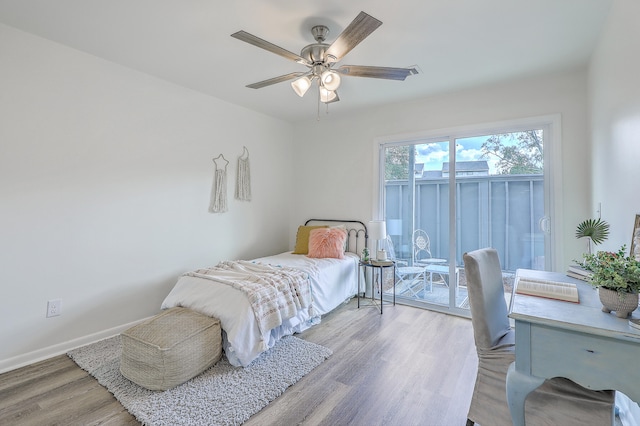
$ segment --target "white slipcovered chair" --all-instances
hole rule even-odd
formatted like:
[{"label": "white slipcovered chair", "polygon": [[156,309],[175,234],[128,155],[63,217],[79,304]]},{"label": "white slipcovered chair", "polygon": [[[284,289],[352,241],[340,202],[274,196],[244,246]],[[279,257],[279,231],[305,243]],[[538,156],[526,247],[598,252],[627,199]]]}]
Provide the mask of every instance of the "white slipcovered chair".
[{"label": "white slipcovered chair", "polygon": [[[478,423],[484,426],[511,426],[512,422],[506,398],[506,373],[511,363],[515,361],[515,332],[510,327],[504,292],[501,267],[497,251],[491,248],[483,248],[463,255],[474,335],[479,364],[474,390],[468,414],[467,426]],[[561,426],[609,425],[613,424],[615,391],[594,391],[586,389],[567,379],[555,378],[546,381],[528,396],[525,403],[525,421],[528,426]]]}]

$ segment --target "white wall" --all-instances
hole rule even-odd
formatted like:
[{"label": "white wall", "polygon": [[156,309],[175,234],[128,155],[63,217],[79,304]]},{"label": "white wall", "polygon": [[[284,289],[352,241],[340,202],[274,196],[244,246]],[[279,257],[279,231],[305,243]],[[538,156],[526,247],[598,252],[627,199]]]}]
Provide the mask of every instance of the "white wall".
[{"label": "white wall", "polygon": [[293,218],[299,221],[310,215],[349,216],[366,220],[372,219],[374,198],[374,177],[373,164],[378,152],[374,146],[375,138],[398,134],[419,132],[547,115],[561,114],[562,128],[562,177],[563,187],[559,189],[565,212],[554,228],[562,234],[563,250],[556,254],[556,264],[563,270],[568,262],[580,255],[585,248],[573,236],[576,224],[583,219],[589,208],[589,171],[586,165],[588,154],[587,85],[586,71],[580,70],[553,75],[503,83],[472,90],[427,98],[410,103],[371,109],[352,116],[324,115],[320,121],[311,120],[296,125],[295,135],[305,135],[294,141],[297,209]]},{"label": "white wall", "polygon": [[593,167],[592,183],[593,187],[592,209],[596,209],[598,203],[602,203],[602,217],[611,224],[610,238],[598,249],[615,250],[623,244],[630,246],[635,214],[640,213],[640,130],[640,86],[638,76],[640,65],[640,28],[637,23],[640,18],[640,3],[630,0],[614,0],[606,25],[599,40],[599,44],[592,58],[589,77],[590,104],[593,151],[592,159]]},{"label": "white wall", "polygon": [[[153,315],[179,275],[187,270],[214,264],[223,259],[250,258],[288,249],[288,204],[292,187],[291,125],[154,78],[0,24],[0,279],[3,285],[0,318],[0,371],[60,352],[129,323]],[[230,162],[227,173],[229,212],[222,214],[207,213],[214,172],[212,158],[222,153]],[[237,158],[245,144],[250,152],[253,202],[240,202],[233,199]],[[44,318],[48,299],[62,298],[62,316]]]}]

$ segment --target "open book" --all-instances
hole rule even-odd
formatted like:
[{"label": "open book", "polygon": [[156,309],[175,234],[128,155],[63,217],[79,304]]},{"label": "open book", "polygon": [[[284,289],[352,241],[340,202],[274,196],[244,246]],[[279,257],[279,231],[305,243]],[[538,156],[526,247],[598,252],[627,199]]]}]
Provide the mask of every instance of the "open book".
[{"label": "open book", "polygon": [[516,293],[567,301],[577,303],[579,303],[579,298],[577,286],[575,284],[537,279],[529,278],[519,278],[516,289]]}]

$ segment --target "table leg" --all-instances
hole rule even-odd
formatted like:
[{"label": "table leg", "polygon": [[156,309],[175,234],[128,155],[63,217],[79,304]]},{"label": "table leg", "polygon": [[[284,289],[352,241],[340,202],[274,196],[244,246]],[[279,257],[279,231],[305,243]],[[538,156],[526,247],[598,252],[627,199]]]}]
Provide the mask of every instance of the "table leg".
[{"label": "table leg", "polygon": [[529,393],[535,389],[543,383],[544,379],[524,374],[516,370],[514,361],[510,366],[507,373],[506,384],[507,401],[514,426],[525,426],[525,400]]},{"label": "table leg", "polygon": [[384,268],[380,267],[378,268],[379,274],[379,283],[380,301],[380,312],[382,315],[383,311],[383,269]]},{"label": "table leg", "polygon": [[395,263],[394,263],[392,271],[393,271],[393,277],[392,281],[393,287],[393,304],[395,307],[396,299],[396,268]]},{"label": "table leg", "polygon": [[357,291],[357,306],[359,309],[360,305],[360,292],[361,274],[361,267],[362,266],[358,265],[357,274],[357,280],[358,284]]}]

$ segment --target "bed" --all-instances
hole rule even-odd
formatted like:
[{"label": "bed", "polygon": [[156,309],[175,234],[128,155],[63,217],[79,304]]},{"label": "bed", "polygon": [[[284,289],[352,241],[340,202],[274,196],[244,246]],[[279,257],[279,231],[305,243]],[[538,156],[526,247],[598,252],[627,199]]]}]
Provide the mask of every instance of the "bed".
[{"label": "bed", "polygon": [[[222,262],[214,267],[193,271],[182,275],[162,304],[162,309],[182,306],[219,319],[221,324],[224,350],[229,362],[236,366],[247,366],[263,352],[271,348],[282,337],[303,331],[320,322],[322,316],[344,303],[356,295],[359,270],[358,265],[359,253],[367,244],[367,228],[361,221],[322,219],[311,219],[299,227],[294,250],[270,256],[244,261]],[[345,235],[340,248],[343,258],[323,257],[323,251],[310,251],[306,254],[293,254],[304,252],[307,247],[316,247],[321,235],[337,235],[339,229]],[[257,296],[243,287],[257,281],[273,283],[273,285],[261,287]],[[267,307],[258,308],[254,300],[278,299],[271,302],[279,305],[279,313]],[[278,287],[277,295],[273,295],[272,290],[263,287]]]}]

